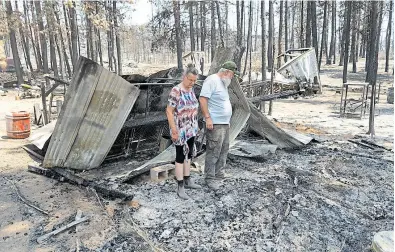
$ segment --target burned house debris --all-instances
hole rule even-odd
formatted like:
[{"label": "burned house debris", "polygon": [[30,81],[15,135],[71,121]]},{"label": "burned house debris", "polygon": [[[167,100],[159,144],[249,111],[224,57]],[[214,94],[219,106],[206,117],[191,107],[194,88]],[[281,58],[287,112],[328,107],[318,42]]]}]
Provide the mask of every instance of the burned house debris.
[{"label": "burned house debris", "polygon": [[[160,71],[147,77],[140,75],[127,75],[119,76],[108,71],[91,60],[81,57],[78,63],[78,69],[73,76],[65,97],[62,109],[56,122],[43,127],[43,133],[39,132],[31,138],[43,157],[42,169],[56,168],[54,172],[64,169],[63,173],[70,172],[74,176],[86,177],[88,181],[99,174],[102,179],[110,179],[124,182],[157,166],[174,162],[174,145],[164,149],[168,144],[168,129],[167,120],[164,112],[167,102],[168,94],[173,86],[178,83],[182,76],[182,72],[175,68]],[[233,111],[230,136],[232,145],[241,131],[245,128],[267,139],[279,148],[291,149],[300,148],[306,144],[279,128],[264,116],[245,95],[245,88],[235,78],[230,85],[230,95]],[[201,119],[199,125],[201,129],[197,138],[198,151],[200,155],[195,161],[196,165],[203,169],[205,144],[203,123]],[[234,51],[226,48],[218,51],[210,69],[209,74],[217,72],[219,64],[228,58],[232,58]],[[104,163],[116,162],[126,158],[133,160],[124,167],[112,172]],[[195,93],[199,96],[201,84],[205,76],[199,75]]]}]

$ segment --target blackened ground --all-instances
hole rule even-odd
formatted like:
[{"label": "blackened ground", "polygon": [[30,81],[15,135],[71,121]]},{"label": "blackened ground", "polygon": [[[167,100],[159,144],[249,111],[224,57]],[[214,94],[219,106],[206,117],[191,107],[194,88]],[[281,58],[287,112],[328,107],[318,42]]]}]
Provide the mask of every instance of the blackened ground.
[{"label": "blackened ground", "polygon": [[[215,193],[205,187],[201,190],[188,190],[191,199],[185,202],[176,196],[176,182],[171,179],[157,183],[140,180],[132,185],[122,185],[123,190],[133,192],[140,205],[139,209],[129,208],[122,218],[129,218],[144,231],[152,243],[166,251],[368,251],[375,231],[391,230],[393,226],[393,153],[385,150],[370,150],[345,141],[330,141],[321,143],[311,143],[306,149],[290,152],[280,151],[268,158],[259,161],[233,156],[229,156],[227,171],[231,177],[224,182],[220,190]],[[204,175],[193,175],[194,179],[200,184],[204,184]],[[120,239],[118,246],[123,246],[132,241]],[[361,155],[346,154],[344,151]]]}]

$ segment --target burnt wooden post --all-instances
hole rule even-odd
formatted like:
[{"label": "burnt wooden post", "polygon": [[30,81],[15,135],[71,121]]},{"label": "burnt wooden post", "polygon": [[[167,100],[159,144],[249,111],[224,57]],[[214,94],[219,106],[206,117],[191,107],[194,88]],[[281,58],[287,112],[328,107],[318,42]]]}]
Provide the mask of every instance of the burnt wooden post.
[{"label": "burnt wooden post", "polygon": [[[43,81],[41,84],[41,95],[42,99],[43,113],[43,119],[44,125],[48,124],[48,117],[46,103],[46,97],[45,86],[46,86]],[[46,82],[48,81],[46,78]]]}]

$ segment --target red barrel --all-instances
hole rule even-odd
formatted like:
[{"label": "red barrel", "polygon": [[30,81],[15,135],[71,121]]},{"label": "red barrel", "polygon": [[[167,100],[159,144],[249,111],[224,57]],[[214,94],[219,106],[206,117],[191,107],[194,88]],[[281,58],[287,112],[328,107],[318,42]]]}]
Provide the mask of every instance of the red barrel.
[{"label": "red barrel", "polygon": [[18,111],[20,112],[16,112],[6,113],[6,126],[7,136],[10,138],[20,139],[24,139],[30,136],[30,115],[28,112],[24,111]]}]

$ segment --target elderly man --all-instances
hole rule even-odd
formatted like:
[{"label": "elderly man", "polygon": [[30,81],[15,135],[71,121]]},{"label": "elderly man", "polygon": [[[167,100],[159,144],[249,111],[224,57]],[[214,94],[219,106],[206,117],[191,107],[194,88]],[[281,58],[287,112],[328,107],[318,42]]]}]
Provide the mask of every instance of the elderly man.
[{"label": "elderly man", "polygon": [[206,183],[208,187],[214,190],[218,190],[219,188],[217,181],[224,178],[224,169],[229,148],[229,135],[230,121],[232,114],[232,108],[228,92],[228,88],[234,75],[238,75],[236,63],[227,60],[221,67],[218,73],[208,76],[204,82],[201,90],[199,99],[201,110],[206,122],[206,158],[205,163]]}]

